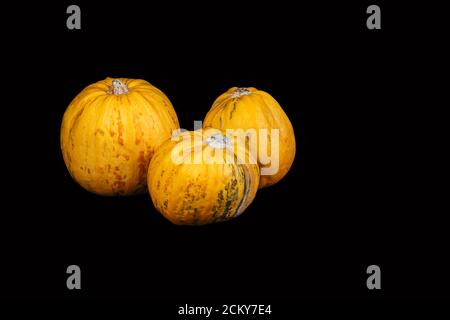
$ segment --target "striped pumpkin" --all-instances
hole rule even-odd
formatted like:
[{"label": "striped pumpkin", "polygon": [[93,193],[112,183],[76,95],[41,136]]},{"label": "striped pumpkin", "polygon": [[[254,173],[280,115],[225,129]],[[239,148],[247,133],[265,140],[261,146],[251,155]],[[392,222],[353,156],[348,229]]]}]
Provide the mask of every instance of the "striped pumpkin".
[{"label": "striped pumpkin", "polygon": [[[272,185],[276,183],[284,177],[289,170],[294,160],[296,151],[296,143],[293,128],[289,119],[279,104],[270,94],[252,87],[246,88],[240,88],[234,87],[218,97],[204,119],[203,126],[216,128],[221,130],[232,129],[241,129],[245,131],[251,129],[259,134],[261,129],[267,129],[268,134],[265,138],[268,143],[268,155],[273,158],[278,166],[278,170],[273,174],[269,169],[275,162],[262,163],[260,155],[257,156],[261,171],[260,188]],[[278,146],[278,153],[270,151],[270,146],[271,137],[269,135],[271,129],[279,129]],[[261,140],[257,135],[258,143],[258,147]]]},{"label": "striped pumpkin", "polygon": [[157,151],[150,164],[148,174],[148,187],[154,206],[172,223],[180,225],[201,225],[228,220],[238,216],[248,207],[255,197],[259,183],[259,168],[243,145],[238,144],[236,139],[230,139],[224,136],[221,131],[214,129],[208,129],[181,133],[175,138],[164,143]]},{"label": "striped pumpkin", "polygon": [[123,79],[114,79],[109,78],[90,85],[75,97],[66,110],[62,122],[60,140],[63,157],[68,170],[73,178],[83,187],[91,192],[102,195],[127,195],[145,192],[146,186],[148,165],[157,147],[170,137],[173,130],[179,128],[177,116],[169,100],[164,93],[144,80]]}]

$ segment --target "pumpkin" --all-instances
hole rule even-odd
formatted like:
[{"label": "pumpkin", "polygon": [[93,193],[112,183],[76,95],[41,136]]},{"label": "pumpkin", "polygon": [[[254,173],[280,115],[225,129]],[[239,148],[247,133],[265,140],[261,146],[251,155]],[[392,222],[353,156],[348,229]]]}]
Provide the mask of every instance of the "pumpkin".
[{"label": "pumpkin", "polygon": [[233,87],[218,97],[213,104],[206,116],[203,123],[203,127],[211,127],[227,131],[231,129],[236,130],[242,129],[241,133],[248,140],[253,137],[255,144],[254,155],[258,160],[261,170],[260,188],[272,185],[276,183],[284,177],[289,170],[294,160],[296,149],[296,145],[293,127],[289,119],[277,101],[268,93],[251,87],[247,88],[241,88]]},{"label": "pumpkin", "polygon": [[146,187],[148,164],[156,149],[166,140],[170,138],[173,130],[179,128],[177,116],[170,101],[164,93],[149,83],[143,80],[127,79],[123,78],[117,79],[106,78],[87,87],[76,96],[65,111],[62,122],[60,140],[64,161],[71,176],[84,188],[91,192],[101,195],[109,196],[114,195],[128,195],[146,192]]},{"label": "pumpkin", "polygon": [[236,139],[230,139],[217,129],[196,130],[184,132],[163,144],[157,151],[151,161],[148,173],[148,188],[154,205],[160,213],[173,223],[180,225],[201,225],[223,221],[237,217],[248,207],[255,197],[259,183],[259,169],[256,159],[252,159],[244,144],[238,143]]}]

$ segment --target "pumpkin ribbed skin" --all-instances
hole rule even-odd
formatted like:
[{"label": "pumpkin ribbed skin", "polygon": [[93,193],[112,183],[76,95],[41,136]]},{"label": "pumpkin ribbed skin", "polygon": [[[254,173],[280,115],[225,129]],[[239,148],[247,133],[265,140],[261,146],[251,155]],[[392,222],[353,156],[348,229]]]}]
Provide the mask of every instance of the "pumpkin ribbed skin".
[{"label": "pumpkin ribbed skin", "polygon": [[[269,168],[270,164],[262,164],[258,155],[258,162],[261,168],[261,175],[259,188],[261,188],[275,184],[284,177],[289,170],[295,158],[296,148],[295,136],[291,122],[277,101],[269,94],[263,91],[251,87],[247,88],[240,88],[234,87],[218,97],[204,119],[203,126],[216,128],[221,130],[232,129],[241,129],[243,130],[254,129],[258,132],[259,129],[279,129],[279,151],[278,155],[271,155],[274,157],[278,156],[279,169],[275,174],[265,175],[263,168]],[[270,142],[269,144],[269,156],[270,154]]]},{"label": "pumpkin ribbed skin", "polygon": [[[237,152],[238,146],[230,140],[224,145],[223,135],[221,131],[213,129],[180,133],[178,137],[179,141],[168,140],[158,149],[149,166],[148,177],[148,187],[154,206],[172,223],[182,225],[201,225],[228,220],[241,214],[254,199],[259,185],[259,168],[255,160],[251,163],[248,151]],[[174,162],[173,157],[180,149],[192,153],[182,159],[193,161],[196,157],[200,159],[199,163]],[[218,158],[224,161],[227,157],[231,160],[227,163],[208,163],[205,155],[217,152]]]},{"label": "pumpkin ribbed skin", "polygon": [[72,177],[84,188],[91,192],[102,195],[127,195],[145,192],[148,165],[157,147],[170,137],[173,130],[179,128],[178,119],[171,103],[164,93],[144,80],[124,79],[115,79],[108,78],[90,85],[77,95],[65,111],[62,122],[60,139],[62,152],[65,163]]}]

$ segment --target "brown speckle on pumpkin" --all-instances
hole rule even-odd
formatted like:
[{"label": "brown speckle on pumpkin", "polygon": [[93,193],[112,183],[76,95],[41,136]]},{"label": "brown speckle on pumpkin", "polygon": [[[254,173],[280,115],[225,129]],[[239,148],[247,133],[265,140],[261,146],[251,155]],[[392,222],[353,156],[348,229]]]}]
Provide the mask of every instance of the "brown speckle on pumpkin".
[{"label": "brown speckle on pumpkin", "polygon": [[118,112],[118,120],[117,118],[118,124],[118,142],[120,145],[124,145],[123,138],[122,139],[123,127],[123,123],[122,125],[120,110]]},{"label": "brown speckle on pumpkin", "polygon": [[146,171],[146,162],[144,154],[144,151],[140,151],[139,158],[138,156],[138,161],[139,175],[144,175]]},{"label": "brown speckle on pumpkin", "polygon": [[218,198],[219,202],[222,202],[224,200],[223,191],[224,190],[220,190],[218,194]]},{"label": "brown speckle on pumpkin", "polygon": [[104,130],[100,129],[96,129],[95,133],[93,134],[95,135],[99,134],[103,136],[104,136],[105,133]]},{"label": "brown speckle on pumpkin", "polygon": [[118,181],[114,181],[113,186],[117,187],[119,189],[123,188],[124,186],[125,188],[125,183],[124,181],[116,180]]}]

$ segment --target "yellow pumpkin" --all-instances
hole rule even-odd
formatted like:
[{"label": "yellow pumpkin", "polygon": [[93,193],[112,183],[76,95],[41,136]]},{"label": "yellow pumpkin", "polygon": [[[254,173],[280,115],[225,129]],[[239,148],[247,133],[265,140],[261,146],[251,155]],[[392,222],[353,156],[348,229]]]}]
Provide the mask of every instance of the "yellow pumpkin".
[{"label": "yellow pumpkin", "polygon": [[172,223],[182,225],[201,225],[228,220],[238,216],[250,205],[256,194],[259,182],[259,168],[256,162],[242,144],[238,143],[236,139],[229,139],[218,129],[207,129],[181,133],[176,137],[164,143],[156,152],[149,166],[148,177],[148,187],[154,206]]},{"label": "yellow pumpkin", "polygon": [[117,79],[106,78],[87,87],[76,96],[65,111],[62,122],[60,140],[63,157],[68,170],[73,178],[83,187],[89,191],[101,195],[127,195],[145,192],[146,188],[146,178],[149,162],[155,151],[164,141],[170,138],[172,131],[179,128],[178,119],[171,103],[165,94],[149,83],[143,80],[127,79],[123,78]]},{"label": "yellow pumpkin", "polygon": [[[251,87],[247,88],[241,88],[233,87],[218,97],[204,119],[203,126],[215,128],[226,131],[230,129],[236,130],[241,129],[244,133],[252,131],[254,134],[256,148],[254,152],[261,170],[261,175],[259,188],[261,188],[275,184],[284,177],[289,170],[294,160],[296,151],[296,145],[293,127],[289,119],[277,101],[268,93]],[[264,151],[264,160],[261,156],[262,151]],[[265,144],[268,148],[262,148]]]}]

